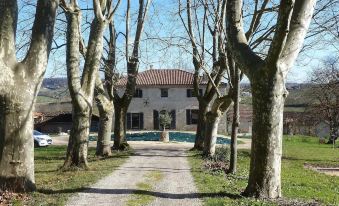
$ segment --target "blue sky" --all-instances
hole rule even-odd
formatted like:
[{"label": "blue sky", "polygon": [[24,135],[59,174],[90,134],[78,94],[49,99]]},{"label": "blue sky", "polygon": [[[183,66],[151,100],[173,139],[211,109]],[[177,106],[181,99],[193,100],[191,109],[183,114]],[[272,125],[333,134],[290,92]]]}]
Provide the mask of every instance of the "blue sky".
[{"label": "blue sky", "polygon": [[[188,70],[193,69],[192,58],[188,52],[191,52],[190,43],[181,39],[188,38],[179,18],[177,0],[153,0],[149,12],[142,40],[142,46],[140,51],[141,59],[139,71],[143,71],[153,65],[153,67],[159,69],[176,68],[180,68]],[[327,35],[322,36],[306,40],[306,44],[312,44],[312,47],[299,55],[298,59],[288,76],[288,82],[303,82],[307,80],[307,76],[311,70],[320,65],[322,60],[330,56],[338,55],[339,40]],[[66,72],[65,63],[65,46],[60,49],[52,51],[45,77],[56,77],[65,76]],[[19,19],[20,23],[18,29],[19,33],[17,42],[26,42],[29,35],[29,29],[33,20],[26,17],[34,15],[34,11],[32,5],[20,10]],[[65,16],[60,13],[56,26],[55,42],[59,45],[64,44],[65,38],[64,32],[65,28],[65,24],[61,21]],[[115,18],[116,27],[118,32],[124,32],[124,18],[126,5],[126,1],[122,0],[122,2]],[[88,26],[85,22],[90,22],[92,17],[92,11],[83,11],[83,20],[84,38],[88,38]],[[135,27],[135,17],[137,6],[137,0],[132,0],[132,7],[131,32],[130,40],[134,38],[133,32]],[[123,72],[126,65],[123,52],[119,52],[118,55],[118,68]],[[79,0],[80,8],[91,8],[92,0]],[[124,40],[123,35],[119,35],[118,42],[118,51],[124,51]],[[272,23],[266,20],[262,23]],[[20,55],[25,53],[24,49]],[[176,45],[180,44],[180,48]]]}]

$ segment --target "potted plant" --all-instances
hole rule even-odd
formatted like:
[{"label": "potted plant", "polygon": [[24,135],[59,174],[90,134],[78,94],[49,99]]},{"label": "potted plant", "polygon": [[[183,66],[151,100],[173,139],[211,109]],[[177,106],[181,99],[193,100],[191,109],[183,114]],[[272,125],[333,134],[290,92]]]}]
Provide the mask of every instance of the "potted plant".
[{"label": "potted plant", "polygon": [[166,111],[162,112],[159,116],[160,125],[161,125],[163,129],[163,130],[160,135],[160,141],[165,142],[169,142],[169,134],[167,130],[166,132],[166,127],[167,127],[171,124],[172,120],[172,118],[170,114]]}]

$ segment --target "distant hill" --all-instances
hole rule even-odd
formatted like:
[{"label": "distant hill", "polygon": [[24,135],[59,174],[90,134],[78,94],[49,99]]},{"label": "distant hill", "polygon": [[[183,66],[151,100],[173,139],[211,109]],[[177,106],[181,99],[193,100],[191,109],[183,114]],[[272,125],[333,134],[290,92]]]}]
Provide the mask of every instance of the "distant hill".
[{"label": "distant hill", "polygon": [[67,86],[67,78],[45,78],[42,83],[42,87],[45,88],[55,90],[53,89],[66,88]]}]

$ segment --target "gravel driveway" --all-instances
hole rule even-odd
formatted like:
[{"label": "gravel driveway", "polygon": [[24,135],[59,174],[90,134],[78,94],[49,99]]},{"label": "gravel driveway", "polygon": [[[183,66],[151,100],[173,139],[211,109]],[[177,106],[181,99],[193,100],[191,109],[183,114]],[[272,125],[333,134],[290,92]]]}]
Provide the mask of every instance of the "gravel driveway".
[{"label": "gravel driveway", "polygon": [[[107,205],[122,206],[132,202],[135,194],[146,195],[152,197],[147,205],[162,206],[197,206],[202,205],[202,201],[198,197],[198,195],[186,156],[184,152],[193,146],[192,144],[168,143],[148,142],[130,142],[135,151],[135,155],[131,156],[125,163],[111,174],[93,185],[88,189],[71,197],[66,205]],[[162,178],[157,181],[151,182],[147,180],[147,175],[153,172],[161,173]],[[140,189],[140,183],[152,185],[152,189]]]}]

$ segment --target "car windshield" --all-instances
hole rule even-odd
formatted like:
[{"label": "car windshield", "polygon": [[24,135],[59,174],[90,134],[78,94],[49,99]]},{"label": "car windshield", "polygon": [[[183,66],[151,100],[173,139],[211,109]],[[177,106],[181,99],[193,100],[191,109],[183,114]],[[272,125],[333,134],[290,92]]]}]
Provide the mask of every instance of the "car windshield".
[{"label": "car windshield", "polygon": [[44,134],[35,130],[33,132],[34,135],[42,135]]}]

